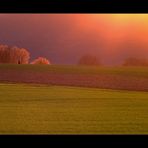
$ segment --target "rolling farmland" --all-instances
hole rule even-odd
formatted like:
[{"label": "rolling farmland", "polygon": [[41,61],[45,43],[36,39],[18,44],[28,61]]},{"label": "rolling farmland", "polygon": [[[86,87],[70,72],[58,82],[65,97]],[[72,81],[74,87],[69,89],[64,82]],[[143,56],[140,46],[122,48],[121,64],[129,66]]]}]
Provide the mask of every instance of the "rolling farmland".
[{"label": "rolling farmland", "polygon": [[14,65],[4,64],[0,66],[0,118],[1,116],[0,125],[0,133],[3,134],[148,134],[148,79],[148,69],[143,67],[133,68],[135,67],[92,67],[72,66],[50,65],[52,66],[42,65]]},{"label": "rolling farmland", "polygon": [[73,86],[89,87],[96,88],[110,89],[125,90],[148,91],[148,69],[144,67],[93,67],[75,66],[47,65],[11,65],[3,64],[5,65],[0,65],[0,82],[5,82],[24,83],[28,83],[43,84],[52,85]]},{"label": "rolling farmland", "polygon": [[41,85],[37,86],[25,84],[0,84],[0,114],[1,118],[0,123],[0,133],[7,134],[142,134],[148,134],[148,93],[146,92],[122,91],[109,90],[101,89],[89,88],[75,87],[55,86],[51,86]]}]

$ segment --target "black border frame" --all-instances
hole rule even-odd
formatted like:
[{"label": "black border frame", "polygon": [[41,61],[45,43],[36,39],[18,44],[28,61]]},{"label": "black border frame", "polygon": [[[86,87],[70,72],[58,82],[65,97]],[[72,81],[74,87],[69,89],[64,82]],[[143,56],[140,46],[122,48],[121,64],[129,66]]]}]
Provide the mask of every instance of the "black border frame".
[{"label": "black border frame", "polygon": [[147,13],[148,11],[148,6],[146,0],[140,0],[142,1],[134,0],[0,0],[0,12],[3,13]]},{"label": "black border frame", "polygon": [[[1,0],[0,3],[0,13],[148,13],[148,6],[146,2],[146,1],[130,1],[124,0],[126,1],[118,0],[66,0],[30,0]],[[79,146],[97,146],[95,145],[102,146],[100,145],[107,146],[139,146],[137,145],[142,146],[146,144],[147,144],[147,135],[0,135],[0,143],[5,145],[26,146],[30,146],[31,143],[33,146],[37,146],[41,145],[42,147],[46,145],[61,146],[67,146],[69,147],[78,145]]]}]

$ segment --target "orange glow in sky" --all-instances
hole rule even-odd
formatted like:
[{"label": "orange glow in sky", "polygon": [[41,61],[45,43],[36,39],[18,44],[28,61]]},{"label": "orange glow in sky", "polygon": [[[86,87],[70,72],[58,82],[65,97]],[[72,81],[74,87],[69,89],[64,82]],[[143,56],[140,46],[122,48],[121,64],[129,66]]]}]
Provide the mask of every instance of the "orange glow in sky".
[{"label": "orange glow in sky", "polygon": [[121,62],[125,58],[130,56],[137,57],[141,57],[148,58],[148,14],[0,14],[0,29],[1,35],[0,42],[6,44],[16,45],[28,48],[37,56],[43,55],[48,55],[54,59],[58,59],[60,63],[67,60],[67,63],[71,63],[72,57],[75,62],[78,57],[86,53],[92,53],[101,58],[109,63],[117,63]]},{"label": "orange glow in sky", "polygon": [[87,32],[91,31],[94,32],[94,36],[98,37],[97,36],[98,33],[103,39],[104,40],[107,51],[106,53],[107,55],[111,55],[118,56],[118,55],[123,53],[125,51],[121,52],[121,46],[128,46],[129,44],[129,48],[124,49],[127,53],[128,51],[126,50],[132,50],[128,52],[133,52],[133,56],[137,56],[139,54],[135,54],[141,52],[142,55],[145,55],[142,53],[148,53],[148,14],[91,14],[87,15],[83,14],[85,15],[81,15],[78,17],[79,23],[79,27],[83,30],[87,31]]}]

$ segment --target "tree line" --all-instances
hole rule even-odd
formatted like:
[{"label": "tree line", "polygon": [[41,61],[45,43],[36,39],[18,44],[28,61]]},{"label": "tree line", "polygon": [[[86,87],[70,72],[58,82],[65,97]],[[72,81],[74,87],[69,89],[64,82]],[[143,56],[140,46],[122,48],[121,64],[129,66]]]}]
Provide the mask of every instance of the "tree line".
[{"label": "tree line", "polygon": [[25,49],[23,48],[19,48],[15,46],[14,47],[10,47],[6,45],[0,45],[0,63],[7,63],[22,64],[28,64],[28,59],[29,61],[30,56],[29,52]]},{"label": "tree line", "polygon": [[[19,48],[15,46],[11,46],[13,47],[6,45],[0,45],[0,63],[4,63],[21,64],[29,64],[29,62],[30,56],[30,54],[28,50],[24,48]],[[94,55],[86,54],[79,59],[78,64],[78,65],[82,65],[97,66],[102,65],[101,61],[95,56]],[[148,66],[148,60],[146,59],[130,57],[130,58],[125,59],[123,63],[122,62],[122,66]],[[52,63],[46,58],[44,57],[39,57],[30,62],[30,64],[50,64]]]},{"label": "tree line", "polygon": [[[27,64],[29,63],[30,55],[29,51],[27,49],[23,48],[19,48],[15,46],[11,46],[13,47],[6,45],[0,45],[0,63],[5,63],[20,64]],[[50,64],[49,60],[43,57],[38,57],[38,58],[34,60],[29,64]]]}]

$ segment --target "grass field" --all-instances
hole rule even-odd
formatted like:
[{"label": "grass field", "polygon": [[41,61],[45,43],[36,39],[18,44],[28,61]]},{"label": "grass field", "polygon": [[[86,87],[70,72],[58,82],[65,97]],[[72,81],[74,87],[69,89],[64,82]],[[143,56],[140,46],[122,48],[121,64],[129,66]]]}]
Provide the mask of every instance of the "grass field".
[{"label": "grass field", "polygon": [[88,88],[58,86],[37,85],[31,84],[4,84],[0,83],[0,133],[5,134],[148,134],[148,92],[133,91],[105,90],[106,89]]},{"label": "grass field", "polygon": [[0,70],[15,70],[23,72],[25,71],[32,72],[42,72],[46,73],[48,72],[52,73],[65,74],[77,74],[94,75],[99,74],[99,75],[103,74],[118,75],[132,77],[143,77],[148,78],[148,68],[146,67],[112,67],[90,66],[86,66],[68,65],[36,65],[26,64],[22,65],[14,64],[0,64]]}]

